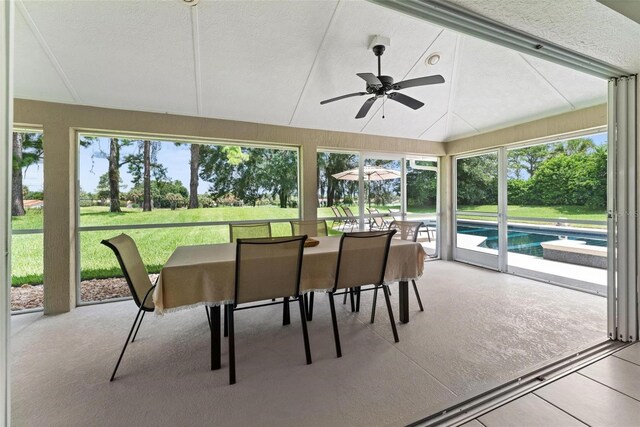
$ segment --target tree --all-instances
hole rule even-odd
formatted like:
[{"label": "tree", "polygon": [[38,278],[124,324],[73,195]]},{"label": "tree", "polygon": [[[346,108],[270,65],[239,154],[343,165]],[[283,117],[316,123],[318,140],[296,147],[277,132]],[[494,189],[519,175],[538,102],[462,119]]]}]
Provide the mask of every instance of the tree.
[{"label": "tree", "polygon": [[343,198],[347,194],[354,195],[358,187],[357,182],[351,181],[338,180],[331,175],[354,168],[358,166],[357,160],[357,156],[353,154],[331,153],[318,153],[318,159],[319,177],[318,182],[322,192],[321,198],[326,190],[327,207],[333,206]]},{"label": "tree", "polygon": [[[201,161],[201,144],[189,143],[190,157],[189,163],[190,169],[189,196],[188,209],[194,209],[199,207],[198,199],[198,195],[199,177]],[[173,143],[177,146],[182,146],[186,143]]]},{"label": "tree", "polygon": [[433,171],[410,169],[407,173],[406,179],[407,193],[407,202],[408,206],[413,208],[420,207],[422,208],[436,205],[437,185],[437,174]]},{"label": "tree", "polygon": [[527,174],[527,178],[530,178],[541,164],[551,155],[549,144],[544,144],[518,149],[508,151],[508,161],[509,167],[516,179],[521,179],[523,169]]},{"label": "tree", "polygon": [[43,151],[42,134],[14,132],[12,146],[13,151],[11,201],[11,212],[12,216],[21,216],[25,215],[23,192],[23,170],[30,166],[38,163],[43,157]]},{"label": "tree", "polygon": [[151,179],[152,172],[157,181],[166,179],[166,168],[157,161],[157,154],[161,148],[161,142],[152,142],[148,140],[138,141],[138,152],[126,156],[125,161],[128,165],[128,170],[132,177],[132,183],[136,186],[142,183],[142,197],[143,201],[142,206],[144,212],[152,210],[152,202]]},{"label": "tree", "polygon": [[472,205],[493,205],[497,204],[498,198],[498,162],[497,155],[493,154],[483,155],[460,159],[457,164],[457,202],[459,206]]},{"label": "tree", "polygon": [[189,197],[188,209],[193,209],[198,208],[198,188],[199,180],[200,158],[200,144],[191,143],[190,148],[190,174]]},{"label": "tree", "polygon": [[165,195],[165,199],[169,202],[171,210],[175,210],[178,205],[184,202],[184,198],[183,195],[176,193],[168,193]]},{"label": "tree", "polygon": [[120,178],[120,167],[128,163],[129,159],[125,158],[121,163],[120,152],[120,148],[129,146],[133,143],[131,140],[114,138],[109,138],[109,153],[105,152],[99,144],[100,139],[96,137],[84,137],[80,140],[80,144],[84,149],[97,143],[97,149],[92,156],[92,158],[103,158],[108,160],[108,175],[110,208],[110,212],[121,212],[120,203],[120,183],[122,182]]},{"label": "tree", "polygon": [[[112,193],[111,193],[109,172],[108,172],[100,176],[98,184],[96,190],[96,196],[103,202],[110,198]],[[123,184],[123,180],[119,177],[119,185],[118,192],[127,188]]]},{"label": "tree", "polygon": [[577,138],[555,144],[554,151],[555,154],[564,154],[568,156],[575,154],[587,154],[593,152],[596,148],[594,141],[590,138]]},{"label": "tree", "polygon": [[297,157],[295,152],[290,150],[262,149],[255,148],[250,150],[250,157],[255,161],[251,162],[256,170],[255,174],[260,186],[270,191],[273,197],[278,197],[280,208],[286,208],[290,206],[290,200],[291,196],[297,194]]}]

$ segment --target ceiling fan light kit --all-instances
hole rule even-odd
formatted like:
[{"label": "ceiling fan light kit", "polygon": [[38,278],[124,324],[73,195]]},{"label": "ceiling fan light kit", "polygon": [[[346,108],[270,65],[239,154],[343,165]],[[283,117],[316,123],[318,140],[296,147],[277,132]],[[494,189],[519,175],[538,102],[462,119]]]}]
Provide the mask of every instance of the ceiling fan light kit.
[{"label": "ceiling fan light kit", "polygon": [[[381,57],[386,49],[384,44],[376,44],[371,48],[378,61],[378,76],[371,73],[358,73],[356,74],[366,82],[365,91],[352,93],[321,101],[321,105],[347,98],[358,96],[373,95],[365,101],[355,117],[357,119],[364,118],[378,98],[387,98],[395,101],[415,110],[424,106],[424,103],[397,91],[413,87],[444,83],[445,81],[441,75],[435,75],[401,81],[394,84],[394,79],[390,76],[382,75],[381,68]],[[373,40],[374,43],[380,40],[380,36],[376,36]],[[390,39],[385,38],[388,44]]]}]

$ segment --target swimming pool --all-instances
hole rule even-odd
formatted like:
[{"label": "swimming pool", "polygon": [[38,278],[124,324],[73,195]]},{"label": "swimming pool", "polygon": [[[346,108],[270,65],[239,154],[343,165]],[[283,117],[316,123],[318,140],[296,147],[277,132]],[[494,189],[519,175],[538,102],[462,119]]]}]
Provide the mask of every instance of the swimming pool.
[{"label": "swimming pool", "polygon": [[[508,251],[523,254],[539,257],[543,256],[542,242],[564,239],[585,241],[587,245],[602,246],[607,246],[607,241],[606,234],[595,232],[591,233],[587,232],[568,232],[564,230],[555,230],[551,228],[536,228],[509,226],[507,231],[508,247]],[[479,246],[492,249],[498,249],[498,235],[497,226],[487,225],[482,224],[464,225],[459,224],[457,228],[458,233],[487,237],[487,239]]]}]

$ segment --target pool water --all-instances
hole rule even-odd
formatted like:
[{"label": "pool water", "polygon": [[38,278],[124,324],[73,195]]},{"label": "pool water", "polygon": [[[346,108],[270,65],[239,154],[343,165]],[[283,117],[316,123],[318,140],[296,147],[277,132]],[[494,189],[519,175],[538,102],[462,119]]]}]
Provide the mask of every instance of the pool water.
[{"label": "pool water", "polygon": [[[565,238],[569,240],[576,240],[585,241],[587,245],[602,246],[607,246],[606,234],[567,232],[558,233],[558,231],[550,229],[536,229],[513,227],[510,226],[507,233],[508,245],[508,251],[528,255],[539,257],[543,257],[543,249],[540,244],[544,242],[558,240]],[[488,237],[480,246],[492,249],[498,249],[498,235],[497,226],[492,227],[483,225],[458,225],[456,232],[466,234]]]}]

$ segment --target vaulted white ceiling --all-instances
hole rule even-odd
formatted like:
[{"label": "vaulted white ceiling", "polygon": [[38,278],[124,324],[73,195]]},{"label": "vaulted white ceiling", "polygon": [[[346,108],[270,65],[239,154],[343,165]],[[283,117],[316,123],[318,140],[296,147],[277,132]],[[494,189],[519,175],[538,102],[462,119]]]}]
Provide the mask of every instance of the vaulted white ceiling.
[{"label": "vaulted white ceiling", "polygon": [[[15,97],[135,110],[220,118],[299,127],[445,141],[606,102],[606,81],[465,36],[364,1],[226,1],[200,0],[197,6],[189,6],[178,0],[158,1],[16,1]],[[366,97],[355,97],[320,106],[320,100],[364,90],[365,84],[355,73],[377,72],[376,58],[369,49],[370,37],[377,34],[391,38],[391,45],[382,57],[382,72],[398,81],[433,74],[443,74],[446,84],[406,89],[402,92],[426,103],[416,112],[391,100],[383,104],[379,99],[364,120],[354,118]],[[436,66],[425,66],[426,57],[437,52],[442,58]]]}]

